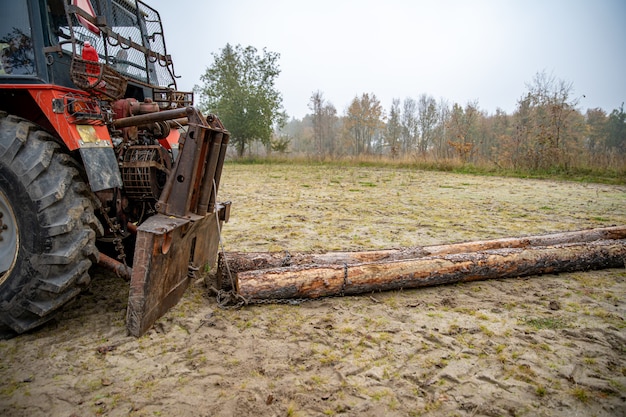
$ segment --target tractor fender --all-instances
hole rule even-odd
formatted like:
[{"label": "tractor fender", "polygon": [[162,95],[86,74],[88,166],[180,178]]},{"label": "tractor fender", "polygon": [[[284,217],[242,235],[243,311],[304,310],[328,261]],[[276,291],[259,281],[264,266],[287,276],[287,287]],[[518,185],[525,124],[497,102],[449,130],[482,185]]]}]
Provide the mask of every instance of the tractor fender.
[{"label": "tractor fender", "polygon": [[76,108],[80,107],[83,113],[95,116],[102,115],[98,105],[91,104],[89,97],[74,90],[57,86],[45,85],[30,85],[26,87],[64,144],[70,151],[79,150],[91,189],[95,192],[122,186],[122,180],[109,132],[107,126],[101,122],[86,122],[82,123],[67,112],[71,106],[70,100],[76,101]]},{"label": "tractor fender", "polygon": [[114,150],[110,147],[104,147],[81,147],[80,152],[91,190],[95,192],[107,189],[122,187],[122,180]]}]

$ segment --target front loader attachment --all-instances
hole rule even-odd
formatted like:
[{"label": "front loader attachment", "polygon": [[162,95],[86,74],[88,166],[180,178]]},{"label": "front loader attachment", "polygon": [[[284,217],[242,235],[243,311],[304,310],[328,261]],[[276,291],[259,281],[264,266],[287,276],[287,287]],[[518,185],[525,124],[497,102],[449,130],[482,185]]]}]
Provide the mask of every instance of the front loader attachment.
[{"label": "front loader attachment", "polygon": [[[188,132],[180,141],[178,157],[156,206],[159,213],[149,218],[138,227],[133,266],[131,277],[127,315],[127,327],[131,335],[138,337],[144,334],[154,322],[179,301],[193,276],[194,270],[215,266],[219,245],[221,224],[229,219],[230,203],[215,203],[229,136],[215,115],[205,119],[197,110],[190,108],[182,110],[160,112],[151,117],[180,117],[175,112],[185,112],[188,119]],[[114,122],[118,127],[138,123],[134,116]]]},{"label": "front loader attachment", "polygon": [[151,327],[153,323],[179,301],[193,276],[194,271],[207,265],[215,266],[219,243],[219,229],[223,220],[219,217],[228,209],[224,206],[219,206],[218,212],[208,214],[200,219],[193,221],[159,214],[151,217],[138,228],[133,271],[131,277],[127,315],[127,327],[131,335],[138,337],[142,335]]}]

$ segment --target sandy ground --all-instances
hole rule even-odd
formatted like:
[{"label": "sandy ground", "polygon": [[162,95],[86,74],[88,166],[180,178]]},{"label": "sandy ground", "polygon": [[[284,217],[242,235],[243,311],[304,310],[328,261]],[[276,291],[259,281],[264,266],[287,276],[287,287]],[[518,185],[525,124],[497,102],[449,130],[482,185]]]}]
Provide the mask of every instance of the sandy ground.
[{"label": "sandy ground", "polygon": [[[256,305],[237,310],[220,310],[199,277],[182,301],[140,339],[127,336],[124,325],[127,287],[119,278],[95,269],[93,285],[54,321],[40,330],[0,343],[0,416],[314,416],[325,415],[360,416],[626,416],[626,270],[608,270],[490,281],[313,301],[292,305]],[[626,224],[626,187],[468,176],[384,169],[311,167],[307,166],[226,165],[220,197],[234,200],[231,222],[223,228],[226,251],[369,249],[424,245]]]}]

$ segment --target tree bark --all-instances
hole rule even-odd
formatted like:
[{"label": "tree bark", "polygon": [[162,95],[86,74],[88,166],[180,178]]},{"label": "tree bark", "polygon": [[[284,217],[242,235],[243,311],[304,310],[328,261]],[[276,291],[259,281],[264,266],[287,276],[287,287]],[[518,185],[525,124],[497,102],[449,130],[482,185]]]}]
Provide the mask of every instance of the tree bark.
[{"label": "tree bark", "polygon": [[591,242],[566,243],[550,246],[528,246],[521,248],[502,248],[485,250],[478,252],[448,254],[409,259],[350,264],[309,265],[258,270],[243,271],[236,274],[237,293],[251,301],[265,299],[310,298],[365,293],[377,291],[404,289],[477,280],[514,277],[617,267],[624,267],[626,259],[626,239],[611,239]]},{"label": "tree bark", "polygon": [[524,248],[540,246],[550,246],[578,242],[589,242],[606,239],[626,239],[626,226],[609,227],[516,238],[506,238],[441,245],[396,249],[353,252],[329,252],[320,254],[299,252],[292,253],[282,252],[229,252],[225,254],[219,253],[218,267],[216,276],[218,288],[231,289],[228,271],[234,275],[240,272],[289,266],[320,265],[335,264],[339,265],[411,259],[429,256],[474,252],[502,248]]}]

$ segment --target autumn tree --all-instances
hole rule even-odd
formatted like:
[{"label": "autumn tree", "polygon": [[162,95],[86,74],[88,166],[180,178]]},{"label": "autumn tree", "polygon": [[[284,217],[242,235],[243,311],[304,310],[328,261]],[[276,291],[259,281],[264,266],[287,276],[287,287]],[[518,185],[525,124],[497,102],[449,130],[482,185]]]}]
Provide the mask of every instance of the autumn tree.
[{"label": "autumn tree", "polygon": [[457,102],[453,105],[448,124],[448,128],[450,137],[448,143],[455,151],[463,163],[468,162],[475,151],[477,123],[480,114],[478,108],[477,103],[471,102],[466,104],[465,108],[461,107]]},{"label": "autumn tree", "polygon": [[496,165],[500,168],[510,165],[510,148],[509,144],[512,131],[512,118],[504,110],[497,108],[495,114],[487,117],[483,118],[481,127],[482,135],[480,146],[482,156]]},{"label": "autumn tree", "polygon": [[384,146],[390,156],[410,155],[441,160],[457,158],[464,162],[495,165],[500,168],[530,171],[551,169],[566,170],[584,167],[622,169],[626,160],[626,114],[623,106],[608,114],[602,109],[589,109],[584,116],[576,107],[578,100],[574,97],[572,85],[541,72],[527,85],[528,91],[519,99],[514,113],[509,115],[500,108],[492,115],[480,110],[477,101],[468,103],[464,106],[457,104],[451,105],[442,97],[437,103],[430,95],[422,94],[416,98],[394,99],[386,117],[375,94],[364,94],[354,98],[342,116],[337,116],[334,107],[327,102],[320,91],[313,93],[308,107],[313,111],[298,123],[292,121],[289,128],[296,133],[291,136],[290,148],[297,152],[327,156],[370,154],[380,151]]},{"label": "autumn tree", "polygon": [[374,145],[374,140],[378,131],[382,126],[382,107],[380,102],[374,94],[363,93],[361,97],[355,97],[348,108],[344,119],[344,126],[353,145],[353,151],[354,155],[367,154],[371,153]]},{"label": "autumn tree", "polygon": [[264,49],[259,55],[256,48],[249,46],[244,48],[240,45],[234,46],[228,44],[217,54],[213,54],[214,62],[201,77],[203,85],[194,87],[200,95],[200,107],[203,111],[217,114],[231,133],[231,142],[236,149],[239,156],[243,156],[245,150],[254,141],[258,140],[266,146],[270,146],[274,125],[283,122],[286,116],[282,109],[282,96],[275,86],[275,81],[280,73],[278,65],[279,54]]}]

